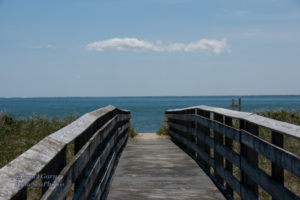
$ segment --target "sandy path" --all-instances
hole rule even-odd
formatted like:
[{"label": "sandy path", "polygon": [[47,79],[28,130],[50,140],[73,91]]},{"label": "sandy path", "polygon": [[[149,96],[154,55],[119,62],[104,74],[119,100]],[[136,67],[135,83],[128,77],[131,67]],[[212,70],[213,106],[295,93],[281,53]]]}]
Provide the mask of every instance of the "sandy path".
[{"label": "sandy path", "polygon": [[156,134],[157,133],[140,133],[135,137],[133,138],[136,139],[156,139],[163,138],[167,138],[170,136],[164,136],[166,135],[161,136]]}]

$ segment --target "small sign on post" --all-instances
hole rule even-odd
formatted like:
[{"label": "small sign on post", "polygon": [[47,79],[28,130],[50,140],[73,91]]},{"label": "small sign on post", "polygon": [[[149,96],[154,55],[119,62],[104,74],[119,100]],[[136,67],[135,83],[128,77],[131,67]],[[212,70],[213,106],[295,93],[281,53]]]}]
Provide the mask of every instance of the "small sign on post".
[{"label": "small sign on post", "polygon": [[235,104],[235,101],[232,97],[232,105],[231,106],[232,110],[235,110],[235,108],[238,108],[238,111],[241,111],[241,98],[238,99],[238,105]]}]

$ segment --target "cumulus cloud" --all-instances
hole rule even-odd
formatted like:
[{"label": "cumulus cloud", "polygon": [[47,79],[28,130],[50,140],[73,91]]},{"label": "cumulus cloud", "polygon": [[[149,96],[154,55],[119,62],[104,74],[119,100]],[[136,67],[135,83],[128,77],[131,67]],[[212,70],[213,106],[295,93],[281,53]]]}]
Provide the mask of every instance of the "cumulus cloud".
[{"label": "cumulus cloud", "polygon": [[201,39],[200,40],[188,43],[172,43],[164,46],[162,41],[158,40],[154,43],[148,41],[142,40],[135,38],[113,38],[108,40],[96,41],[85,46],[87,50],[95,51],[114,50],[121,51],[126,50],[145,51],[168,52],[193,52],[204,51],[212,53],[217,55],[222,53],[229,52],[230,50],[227,44],[226,39],[221,40],[217,40]]}]

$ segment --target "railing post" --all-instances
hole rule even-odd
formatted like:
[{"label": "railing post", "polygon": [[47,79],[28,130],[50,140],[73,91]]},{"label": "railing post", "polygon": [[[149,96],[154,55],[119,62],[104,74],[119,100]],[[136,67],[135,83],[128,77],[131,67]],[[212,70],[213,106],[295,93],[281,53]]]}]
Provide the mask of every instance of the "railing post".
[{"label": "railing post", "polygon": [[[258,166],[258,153],[241,142],[241,151],[240,153],[242,157],[246,158],[248,162],[255,166]],[[242,170],[241,177],[242,183],[247,187],[254,193],[257,198],[258,196],[258,185],[252,180],[250,176],[246,175],[248,174]],[[259,127],[255,124],[247,122],[243,120],[240,120],[240,129],[242,129],[256,136],[258,136],[259,132]]]},{"label": "railing post", "polygon": [[52,183],[55,179],[58,174],[59,176],[60,171],[66,166],[66,147],[64,147],[64,148],[45,168],[42,173],[42,194],[44,194],[51,185]]},{"label": "railing post", "polygon": [[[283,168],[272,162],[272,178],[279,182],[279,183],[283,185],[284,183],[284,172]],[[272,132],[272,144],[273,144],[281,148],[283,148],[283,135],[277,132],[273,131]],[[275,198],[271,198],[274,200],[275,200]]]},{"label": "railing post", "polygon": [[[225,162],[225,166],[226,170],[228,170],[232,175],[233,173],[233,168],[232,163],[228,160],[226,158]],[[231,139],[227,137],[225,137],[225,146],[229,149],[233,150],[232,147],[233,147],[232,144],[232,139]],[[228,117],[225,117],[225,124],[232,127],[232,118]],[[233,196],[233,190],[227,182],[226,185],[226,189],[228,193],[232,196]]]},{"label": "railing post", "polygon": [[[222,145],[223,145],[224,139],[223,140],[223,135],[219,133],[216,131],[214,131],[214,137],[215,147],[217,144]],[[216,151],[216,147],[214,150],[214,159],[216,163],[223,166],[224,167],[223,161],[223,157]],[[223,115],[222,115],[215,113],[214,114],[214,120],[218,121],[218,122],[222,123],[224,122]],[[220,175],[215,171],[215,176],[218,182],[222,185],[224,185],[224,181]]]},{"label": "railing post", "polygon": [[[209,137],[210,137],[210,128],[203,126],[199,124],[198,123],[197,127],[199,131],[198,133],[200,134],[204,134],[204,136]],[[199,145],[204,151],[205,152],[210,156],[210,149],[209,145],[206,144],[205,141],[199,141]],[[203,117],[210,119],[210,112],[206,111],[205,111],[198,109],[197,112],[197,114]],[[200,159],[198,158],[201,163],[204,163],[204,166],[209,174],[210,174],[210,165],[204,160],[200,158]]]}]

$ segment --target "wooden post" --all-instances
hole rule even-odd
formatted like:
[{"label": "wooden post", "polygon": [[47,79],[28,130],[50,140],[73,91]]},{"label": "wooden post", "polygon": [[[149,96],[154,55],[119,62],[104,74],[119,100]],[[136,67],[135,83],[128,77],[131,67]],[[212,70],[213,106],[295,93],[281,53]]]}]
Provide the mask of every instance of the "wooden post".
[{"label": "wooden post", "polygon": [[66,146],[45,168],[42,173],[42,194],[44,194],[51,185],[52,183],[55,179],[58,174],[59,176],[60,171],[66,166]]},{"label": "wooden post", "polygon": [[[223,145],[224,139],[222,134],[214,130],[214,140],[215,144]],[[214,149],[214,159],[216,163],[223,166],[224,167],[223,157]],[[215,113],[214,114],[214,120],[215,120],[222,123],[224,122],[223,115],[222,115]],[[220,175],[214,169],[215,173],[215,176],[218,182],[222,185],[224,185],[224,181]]]},{"label": "wooden post", "polygon": [[[284,185],[284,172],[283,168],[272,162],[272,178],[279,182],[280,184]],[[273,131],[272,132],[272,144],[273,144],[281,148],[283,148],[283,135],[277,132]],[[275,198],[271,198],[274,200],[275,200]]]},{"label": "wooden post", "polygon": [[238,110],[241,111],[241,98],[239,98]]},{"label": "wooden post", "polygon": [[[230,161],[226,159],[225,163],[225,167],[227,171],[228,170],[232,175],[233,173],[233,167],[231,162]],[[231,139],[227,137],[225,137],[225,146],[229,149],[233,150],[232,147],[233,147],[232,143],[232,139]],[[232,127],[232,118],[228,117],[225,117],[225,124]],[[229,194],[233,197],[233,190],[227,182],[226,184],[226,189]]]},{"label": "wooden post", "polygon": [[[258,153],[251,148],[242,143],[241,144],[241,156],[242,156],[247,159],[248,162],[255,166],[258,166]],[[247,187],[258,197],[258,185],[252,180],[250,176],[246,175],[248,174],[242,170],[241,177],[242,183]],[[255,124],[247,122],[243,120],[241,120],[240,123],[240,129],[242,129],[254,135],[258,136],[259,131],[259,127]]]},{"label": "wooden post", "polygon": [[[203,126],[199,124],[197,126],[198,130],[200,130],[200,134],[204,134],[204,136],[209,137],[210,137],[210,128]],[[199,145],[210,157],[210,149],[209,145],[205,144],[205,142],[203,141],[199,141]],[[209,111],[205,111],[198,109],[197,112],[197,114],[203,117],[210,119],[210,113]],[[205,160],[201,159],[198,160],[202,163],[204,163],[204,167],[205,167],[208,173],[210,173],[210,166]]]},{"label": "wooden post", "polygon": [[235,101],[232,97],[232,106],[231,104],[232,110],[235,110]]}]

